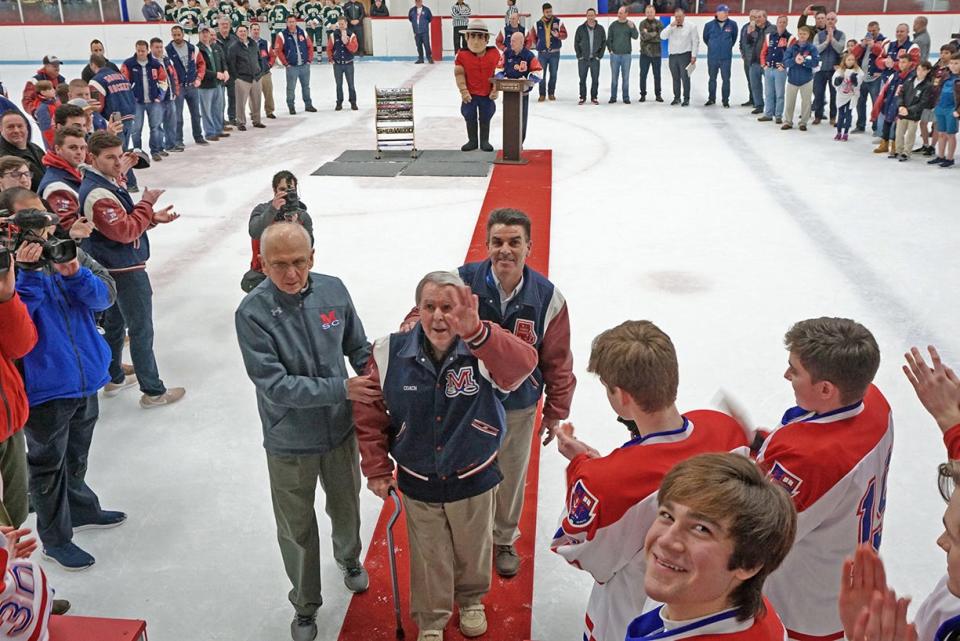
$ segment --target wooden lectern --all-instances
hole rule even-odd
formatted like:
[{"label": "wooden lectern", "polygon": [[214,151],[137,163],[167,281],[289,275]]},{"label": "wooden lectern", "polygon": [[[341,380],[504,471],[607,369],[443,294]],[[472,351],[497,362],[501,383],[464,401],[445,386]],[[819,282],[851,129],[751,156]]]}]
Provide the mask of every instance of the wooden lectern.
[{"label": "wooden lectern", "polygon": [[528,162],[521,158],[522,146],[522,103],[523,91],[533,84],[523,78],[510,79],[509,78],[493,79],[497,90],[503,94],[503,131],[502,154],[495,162],[499,164],[525,164]]}]

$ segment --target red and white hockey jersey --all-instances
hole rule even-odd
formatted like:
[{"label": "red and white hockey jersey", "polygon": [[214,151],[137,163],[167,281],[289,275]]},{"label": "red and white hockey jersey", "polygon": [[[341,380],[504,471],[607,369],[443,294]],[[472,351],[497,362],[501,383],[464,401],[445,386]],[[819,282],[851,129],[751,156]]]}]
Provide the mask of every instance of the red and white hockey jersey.
[{"label": "red and white hockey jersey", "polygon": [[590,459],[585,454],[574,458],[568,466],[566,504],[559,527],[550,548],[575,566],[590,573],[596,580],[588,602],[583,641],[623,641],[628,624],[642,612],[646,597],[644,590],[644,539],[657,514],[656,495],[663,477],[675,464],[701,453],[731,451],[748,445],[746,435],[738,423],[725,414],[710,410],[697,410],[685,414],[683,428],[635,438],[605,457]]},{"label": "red and white hockey jersey", "polygon": [[893,445],[893,423],[890,408],[882,393],[871,384],[861,402],[820,415],[797,408],[789,410],[780,426],[770,434],[758,455],[758,462],[770,478],[784,487],[792,496],[799,515],[795,545],[779,569],[766,580],[765,591],[786,626],[790,638],[799,641],[829,641],[843,637],[837,604],[843,559],[853,554],[859,542],[869,542],[879,551],[885,509],[887,477]]},{"label": "red and white hockey jersey", "polygon": [[960,630],[960,598],[952,593],[947,586],[948,577],[945,575],[938,583],[933,591],[923,602],[918,610],[914,621],[918,635],[918,641],[945,641],[949,638],[956,638],[956,632]]},{"label": "red and white hockey jersey", "polygon": [[12,641],[49,641],[48,625],[54,592],[50,587],[46,576],[39,564],[27,559],[15,559],[12,555],[13,544],[0,534],[0,543],[7,542],[7,547],[0,547],[0,567],[3,571],[0,577],[0,638]]},{"label": "red and white hockey jersey", "polygon": [[679,641],[689,639],[703,641],[786,641],[785,629],[773,606],[765,599],[765,612],[742,621],[736,620],[736,610],[732,609],[710,615],[691,621],[670,621],[662,617],[663,605],[636,618],[628,627],[625,641]]}]

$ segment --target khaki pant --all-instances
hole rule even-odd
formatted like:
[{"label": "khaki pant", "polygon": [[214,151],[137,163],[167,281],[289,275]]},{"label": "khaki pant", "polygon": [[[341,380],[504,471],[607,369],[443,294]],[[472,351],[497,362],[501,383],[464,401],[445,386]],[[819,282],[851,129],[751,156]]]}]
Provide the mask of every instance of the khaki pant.
[{"label": "khaki pant", "polygon": [[895,137],[896,143],[895,150],[897,154],[902,154],[911,155],[913,146],[915,144],[918,121],[907,120],[901,117],[897,120]]},{"label": "khaki pant", "polygon": [[358,567],[361,548],[359,535],[360,519],[359,512],[360,474],[357,441],[355,435],[351,435],[344,443],[334,450],[322,455],[278,456],[267,454],[267,460],[272,500],[281,554],[287,575],[293,586],[288,597],[299,615],[312,615],[322,605],[319,538],[318,525],[314,506],[317,480],[326,494],[326,511],[331,520],[334,558],[342,567]]},{"label": "khaki pant", "polygon": [[495,545],[511,545],[521,536],[518,526],[522,510],[526,481],[526,475],[530,456],[537,405],[528,408],[506,411],[507,430],[498,455],[498,463],[504,479],[495,489],[495,499],[493,537]]},{"label": "khaki pant", "polygon": [[24,430],[20,430],[0,444],[0,525],[12,526],[19,528],[28,517],[28,471]]},{"label": "khaki pant", "polygon": [[272,72],[268,71],[260,80],[264,106],[266,115],[273,115],[275,108],[273,94]]},{"label": "khaki pant", "polygon": [[240,79],[236,79],[235,84],[236,106],[236,119],[239,125],[246,125],[246,107],[248,96],[250,100],[250,111],[253,123],[256,124],[261,124],[261,82],[259,79],[252,82],[247,82]]},{"label": "khaki pant", "polygon": [[410,549],[410,605],[411,615],[420,630],[443,630],[452,614],[452,605],[455,601],[461,607],[480,603],[490,588],[492,572],[492,531],[494,492],[494,488],[480,495],[450,503],[427,503],[403,496]]},{"label": "khaki pant", "polygon": [[801,100],[801,112],[799,124],[806,125],[810,118],[811,112],[813,80],[801,86],[797,86],[788,82],[786,86],[784,122],[792,125],[796,104],[797,94],[799,93]]}]

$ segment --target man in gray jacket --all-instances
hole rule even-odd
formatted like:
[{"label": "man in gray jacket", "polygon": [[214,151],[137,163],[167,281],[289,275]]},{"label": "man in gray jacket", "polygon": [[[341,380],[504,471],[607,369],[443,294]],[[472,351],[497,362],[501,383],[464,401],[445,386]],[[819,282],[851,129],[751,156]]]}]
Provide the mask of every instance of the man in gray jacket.
[{"label": "man in gray jacket", "polygon": [[334,556],[343,573],[345,586],[354,593],[368,589],[368,575],[360,564],[359,511],[360,475],[358,449],[350,402],[371,403],[380,399],[379,384],[363,376],[348,377],[343,358],[348,358],[355,372],[362,372],[372,351],[346,288],[338,278],[311,272],[313,257],[310,236],[302,225],[284,221],[268,226],[261,239],[261,258],[267,278],[244,298],[235,314],[237,335],[247,373],[255,385],[280,550],[292,588],[288,596],[297,613],[290,627],[293,641],[311,641],[317,636],[316,613],[322,602],[321,594],[319,537],[314,503],[318,477],[326,495],[326,510],[331,519]]},{"label": "man in gray jacket", "polygon": [[836,28],[837,16],[835,12],[831,11],[825,14],[825,27],[814,36],[813,43],[816,47],[820,55],[820,69],[814,74],[813,97],[814,126],[820,124],[824,117],[824,109],[826,102],[826,91],[829,87],[829,110],[830,124],[835,125],[837,113],[836,98],[836,87],[831,80],[836,68],[841,62],[840,58],[846,46],[847,39],[844,33]]}]

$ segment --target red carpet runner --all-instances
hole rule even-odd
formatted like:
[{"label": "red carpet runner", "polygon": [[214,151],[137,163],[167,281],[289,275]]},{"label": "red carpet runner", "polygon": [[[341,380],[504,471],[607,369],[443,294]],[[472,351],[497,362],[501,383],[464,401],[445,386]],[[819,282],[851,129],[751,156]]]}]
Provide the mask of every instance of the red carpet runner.
[{"label": "red carpet runner", "polygon": [[[524,151],[524,157],[530,161],[528,165],[495,165],[494,169],[466,257],[466,263],[486,259],[485,236],[487,213],[496,208],[511,207],[523,210],[532,220],[532,252],[527,262],[530,267],[548,275],[551,208],[552,160],[551,151]],[[494,571],[492,588],[485,601],[489,630],[481,639],[488,641],[518,641],[530,638],[534,572],[533,568],[540,445],[536,442],[532,448],[525,492],[525,501],[520,525],[522,536],[516,545],[523,562],[520,574],[508,580],[500,579]],[[354,596],[347,611],[339,637],[340,641],[389,641],[395,638],[395,619],[392,600],[385,525],[394,507],[391,500],[381,513],[366,555],[365,566],[370,576],[370,588],[366,593]],[[406,639],[416,640],[417,629],[409,616],[409,581],[406,528],[402,516],[394,528]],[[445,641],[462,641],[455,612],[445,632]]]}]

